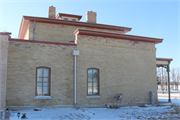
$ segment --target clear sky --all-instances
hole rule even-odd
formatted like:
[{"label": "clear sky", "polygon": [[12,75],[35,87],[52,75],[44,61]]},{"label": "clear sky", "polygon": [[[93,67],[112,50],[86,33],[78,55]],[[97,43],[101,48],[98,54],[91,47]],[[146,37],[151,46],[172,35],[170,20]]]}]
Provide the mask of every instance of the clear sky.
[{"label": "clear sky", "polygon": [[56,13],[65,13],[79,15],[83,16],[81,20],[82,22],[86,22],[86,11],[92,11],[97,12],[97,23],[128,27],[132,28],[132,30],[126,34],[151,37],[164,39],[163,42],[156,45],[157,51],[155,56],[162,58],[173,58],[173,61],[171,63],[171,68],[175,68],[180,67],[180,38],[179,33],[180,21],[180,1],[178,0],[0,0],[0,32],[12,32],[11,38],[18,38],[18,36],[21,20],[23,15],[27,16],[48,17],[48,7],[52,5],[56,7]]}]

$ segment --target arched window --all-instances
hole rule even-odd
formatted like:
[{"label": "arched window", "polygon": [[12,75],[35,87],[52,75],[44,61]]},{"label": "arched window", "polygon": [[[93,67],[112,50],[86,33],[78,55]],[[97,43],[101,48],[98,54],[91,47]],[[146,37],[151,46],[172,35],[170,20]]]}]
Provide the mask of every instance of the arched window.
[{"label": "arched window", "polygon": [[72,21],[77,21],[74,19],[72,19]]},{"label": "arched window", "polygon": [[64,18],[64,20],[69,20],[66,18]]},{"label": "arched window", "polygon": [[51,69],[47,67],[37,67],[36,70],[36,96],[50,96],[50,81]]},{"label": "arched window", "polygon": [[95,95],[99,95],[99,69],[93,68],[91,68],[87,70],[88,76],[87,75],[88,79],[88,91],[87,89],[88,93],[87,94],[89,95],[87,96]]}]

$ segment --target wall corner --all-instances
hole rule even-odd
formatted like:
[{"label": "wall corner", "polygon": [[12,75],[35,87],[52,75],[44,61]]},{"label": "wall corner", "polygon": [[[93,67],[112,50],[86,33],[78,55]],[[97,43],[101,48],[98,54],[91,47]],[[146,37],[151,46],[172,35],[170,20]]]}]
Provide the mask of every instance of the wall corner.
[{"label": "wall corner", "polygon": [[5,110],[6,108],[6,90],[7,74],[7,68],[8,52],[9,40],[10,36],[8,35],[11,33],[5,33],[0,32],[0,84],[1,82],[0,87],[0,95],[1,103],[0,108],[1,110]]}]

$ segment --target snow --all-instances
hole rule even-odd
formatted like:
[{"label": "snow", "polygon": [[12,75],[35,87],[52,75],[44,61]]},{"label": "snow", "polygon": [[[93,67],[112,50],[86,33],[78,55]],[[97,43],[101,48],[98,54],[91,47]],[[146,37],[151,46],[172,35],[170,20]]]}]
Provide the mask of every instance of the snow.
[{"label": "snow", "polygon": [[[172,104],[180,105],[180,99],[174,98],[176,99],[171,99]],[[167,102],[169,100],[164,98],[159,98],[158,101],[165,102]],[[170,102],[170,104],[171,104],[171,103]]]},{"label": "snow", "polygon": [[1,119],[4,119],[5,115],[5,113],[2,109],[1,112],[1,116],[2,114]]},{"label": "snow", "polygon": [[[172,99],[172,103],[163,103],[163,105],[152,106],[150,105],[145,105],[145,107],[133,106],[122,107],[114,109],[106,108],[81,108],[77,109],[73,108],[66,108],[46,109],[41,109],[41,111],[34,111],[34,109],[25,110],[11,111],[10,112],[10,120],[18,120],[17,113],[19,112],[22,114],[20,115],[21,117],[23,113],[27,113],[26,114],[27,119],[39,119],[37,120],[44,119],[56,119],[60,120],[69,119],[81,119],[86,120],[86,119],[90,120],[99,119],[110,119],[108,120],[115,119],[179,119],[179,105],[180,99]],[[166,102],[169,100],[167,99],[158,99],[161,101]]]}]

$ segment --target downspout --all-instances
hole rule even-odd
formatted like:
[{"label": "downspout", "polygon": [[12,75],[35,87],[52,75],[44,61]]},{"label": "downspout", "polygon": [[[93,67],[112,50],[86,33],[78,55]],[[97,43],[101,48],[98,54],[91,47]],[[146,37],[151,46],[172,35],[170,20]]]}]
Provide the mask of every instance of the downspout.
[{"label": "downspout", "polygon": [[170,69],[169,64],[170,66],[170,61],[168,61],[167,71],[168,73],[168,90],[169,98],[168,102],[171,102],[170,91],[170,78],[169,73]]},{"label": "downspout", "polygon": [[36,21],[34,21],[34,25],[33,32],[33,39],[34,41],[35,33]]},{"label": "downspout", "polygon": [[73,50],[72,54],[74,57],[74,105],[76,105],[77,104],[76,99],[76,77],[77,79],[76,75],[77,71],[76,70],[76,56],[80,55],[79,54],[79,50]]},{"label": "downspout", "polygon": [[76,54],[74,57],[74,103],[76,106]]}]

